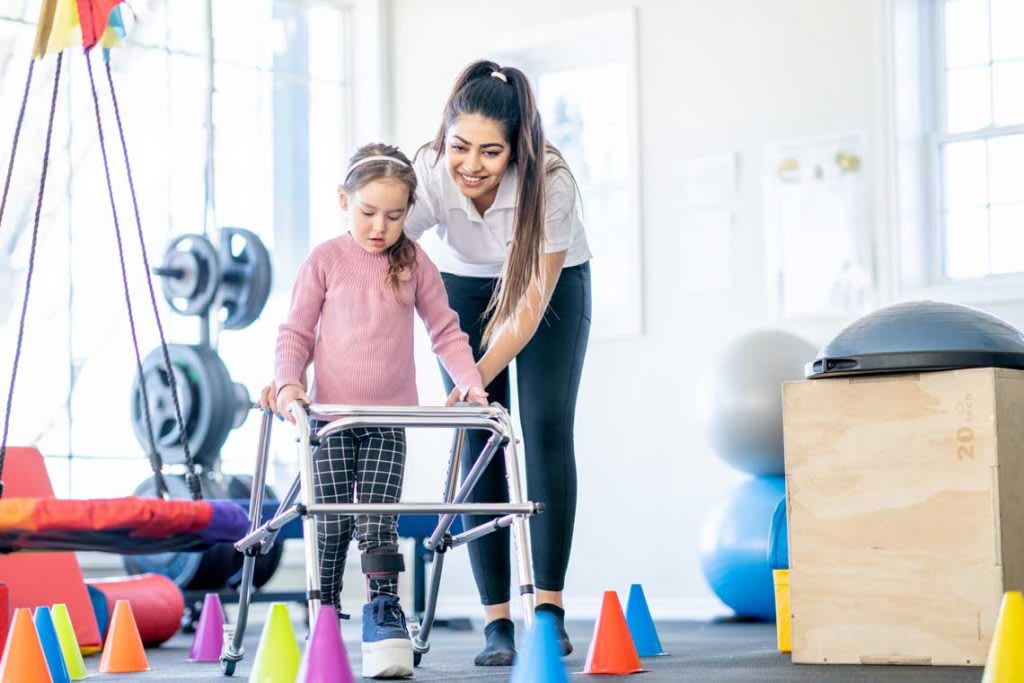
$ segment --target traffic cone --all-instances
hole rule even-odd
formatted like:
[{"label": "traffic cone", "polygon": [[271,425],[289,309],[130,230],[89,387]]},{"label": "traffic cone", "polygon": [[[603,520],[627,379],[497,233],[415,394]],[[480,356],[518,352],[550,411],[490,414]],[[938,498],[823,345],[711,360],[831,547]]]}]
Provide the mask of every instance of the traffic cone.
[{"label": "traffic cone", "polygon": [[982,683],[1014,683],[1024,680],[1024,597],[1020,591],[1012,591],[1004,594],[988,655]]},{"label": "traffic cone", "polygon": [[36,608],[34,616],[34,623],[47,663],[49,671],[54,683],[70,683],[69,675],[55,627],[51,612],[49,607],[42,606]]},{"label": "traffic cone", "polygon": [[626,609],[626,620],[639,657],[668,655],[663,649],[641,585],[637,584],[631,584]]},{"label": "traffic cone", "polygon": [[53,683],[47,664],[45,655],[34,626],[31,613],[28,608],[18,608],[15,612],[0,663],[0,683]]},{"label": "traffic cone", "polygon": [[617,595],[614,591],[605,591],[600,614],[595,626],[593,638],[589,648],[583,674],[631,674],[643,671],[641,664],[620,604]]},{"label": "traffic cone", "polygon": [[204,598],[204,602],[194,637],[188,660],[190,662],[219,662],[223,642],[224,614],[218,593],[207,593]]},{"label": "traffic cone", "polygon": [[792,620],[788,569],[772,569],[775,602],[776,620],[777,650],[782,653],[792,653]]},{"label": "traffic cone", "polygon": [[4,647],[10,623],[9,598],[9,589],[5,583],[0,583],[0,651]]},{"label": "traffic cone", "polygon": [[123,673],[149,671],[148,661],[131,607],[128,600],[119,599],[116,602],[104,645],[99,669],[100,673]]},{"label": "traffic cone", "polygon": [[66,666],[71,680],[76,681],[85,679],[87,675],[81,651],[77,641],[67,605],[63,603],[52,605],[51,613]]},{"label": "traffic cone", "polygon": [[276,602],[271,605],[257,650],[249,680],[250,683],[294,683],[299,668],[301,656],[295,635],[288,615],[286,603]]},{"label": "traffic cone", "polygon": [[527,632],[525,645],[516,659],[509,683],[569,683],[569,677],[562,660],[562,652],[557,633],[554,616],[545,612],[536,612],[534,626]]},{"label": "traffic cone", "polygon": [[321,605],[312,634],[302,657],[296,683],[354,683],[355,679],[347,655],[341,634],[340,623],[336,610],[330,605]]}]

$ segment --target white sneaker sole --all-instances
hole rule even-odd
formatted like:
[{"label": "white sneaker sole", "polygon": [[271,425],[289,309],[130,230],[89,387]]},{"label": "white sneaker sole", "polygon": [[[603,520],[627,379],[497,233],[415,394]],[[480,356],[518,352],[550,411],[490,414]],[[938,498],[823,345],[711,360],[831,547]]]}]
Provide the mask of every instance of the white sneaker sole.
[{"label": "white sneaker sole", "polygon": [[412,677],[414,667],[411,643],[409,639],[390,639],[371,643],[362,643],[362,676],[368,678],[407,678]]}]

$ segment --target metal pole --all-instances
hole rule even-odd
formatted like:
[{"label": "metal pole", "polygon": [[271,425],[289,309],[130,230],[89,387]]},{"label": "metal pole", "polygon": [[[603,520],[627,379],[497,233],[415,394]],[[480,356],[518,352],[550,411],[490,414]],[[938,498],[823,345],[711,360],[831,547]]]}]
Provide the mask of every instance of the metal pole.
[{"label": "metal pole", "polygon": [[318,503],[307,506],[310,516],[323,516],[327,514],[370,515],[427,514],[440,514],[449,513],[475,515],[496,515],[513,514],[529,516],[537,513],[536,504],[528,502],[521,503],[465,503],[457,504],[435,503],[416,503],[364,504],[356,503],[328,504]]},{"label": "metal pole", "polygon": [[[446,494],[446,502],[463,503],[467,498],[489,464],[494,454],[500,446],[501,441],[498,436],[494,433],[485,445],[482,453],[473,465],[454,497],[450,499]],[[449,513],[442,516],[437,527],[428,542],[428,547],[436,549],[441,542],[444,535],[448,530],[456,515]]]},{"label": "metal pole", "polygon": [[[435,617],[439,589],[446,552],[435,552],[451,524],[442,518],[428,542],[429,546],[433,552],[433,563],[424,612],[417,632],[412,641],[413,650],[422,654],[429,651],[429,638]],[[466,436],[466,429],[457,429],[453,437],[445,485],[444,496],[445,503],[451,503],[456,493],[461,462],[461,456]]]},{"label": "metal pole", "polygon": [[[303,517],[304,544],[307,585],[308,617],[310,632],[313,632],[317,615],[321,604],[321,581],[316,520],[313,515],[308,514]],[[298,433],[297,451],[300,473],[300,499],[308,510],[314,506],[314,487],[309,418],[303,405],[296,400],[289,404],[288,409],[295,419]]]},{"label": "metal pole", "polygon": [[[532,625],[534,617],[535,595],[529,527],[525,518],[520,516],[512,522],[512,533],[516,556],[520,589],[524,610],[524,620],[528,628]],[[519,463],[515,441],[513,438],[505,447],[506,471],[510,502],[521,505],[525,499],[520,473]]]}]

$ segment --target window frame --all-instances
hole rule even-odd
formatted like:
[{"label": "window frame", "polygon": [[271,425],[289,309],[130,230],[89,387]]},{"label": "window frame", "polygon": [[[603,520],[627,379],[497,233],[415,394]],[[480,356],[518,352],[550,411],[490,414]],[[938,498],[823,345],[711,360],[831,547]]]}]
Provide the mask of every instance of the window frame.
[{"label": "window frame", "polygon": [[[922,182],[927,219],[930,224],[925,232],[929,241],[924,247],[928,289],[957,290],[984,301],[1024,300],[1024,269],[1010,273],[994,273],[962,278],[949,277],[946,272],[946,225],[943,213],[943,187],[945,174],[942,162],[942,148],[946,144],[990,139],[1024,133],[1024,123],[1005,126],[991,124],[974,130],[954,133],[948,131],[946,64],[945,0],[934,2],[921,2],[922,11],[929,13],[924,24],[930,28],[923,38],[921,47],[927,67],[923,87],[926,140],[924,175]],[[991,78],[991,41],[992,37],[991,0],[984,0],[988,7],[990,102],[990,110],[994,109],[995,90]],[[991,203],[986,199],[986,230],[991,241]]]},{"label": "window frame", "polygon": [[[176,55],[201,59],[205,68],[213,69],[217,65],[229,65],[259,74],[270,74],[274,77],[303,83],[310,91],[315,84],[335,86],[341,89],[341,104],[345,111],[345,128],[341,137],[341,148],[337,150],[340,164],[344,164],[346,155],[351,149],[356,133],[353,123],[354,103],[353,89],[357,70],[353,63],[353,22],[355,18],[368,12],[381,13],[379,0],[275,0],[304,11],[315,5],[325,5],[345,14],[341,44],[343,71],[330,79],[308,74],[304,77],[282,72],[263,66],[241,63],[236,60],[206,53],[199,54],[192,50],[148,40],[134,40],[130,34],[124,43],[136,49],[169,57]],[[119,454],[98,455],[74,444],[72,423],[76,421],[72,416],[67,416],[68,440],[66,449],[48,449],[43,455],[48,463],[62,463],[69,469],[66,480],[59,474],[53,482],[59,496],[80,497],[88,494],[88,483],[79,481],[77,487],[71,474],[73,462],[91,462],[97,467],[109,467],[128,462],[148,467],[141,448],[129,455]],[[13,12],[0,12],[0,22],[34,27],[34,22]],[[151,259],[159,254],[164,245],[154,242],[153,229],[149,229],[146,236],[148,249]],[[63,89],[70,87],[66,80],[62,85],[61,99],[67,103],[71,96]],[[28,165],[20,163],[16,173],[20,176],[30,173]],[[213,88],[203,86],[204,98],[213,98]],[[59,188],[48,188],[48,195],[61,192]],[[374,31],[381,32],[383,24],[373,26]],[[24,154],[19,150],[19,162]],[[307,224],[306,229],[311,233],[311,226]],[[303,196],[309,196],[307,187]],[[209,4],[217,0],[205,0]],[[63,355],[59,362],[67,360]],[[125,387],[126,398],[129,387]],[[169,470],[178,469],[172,465]]]}]

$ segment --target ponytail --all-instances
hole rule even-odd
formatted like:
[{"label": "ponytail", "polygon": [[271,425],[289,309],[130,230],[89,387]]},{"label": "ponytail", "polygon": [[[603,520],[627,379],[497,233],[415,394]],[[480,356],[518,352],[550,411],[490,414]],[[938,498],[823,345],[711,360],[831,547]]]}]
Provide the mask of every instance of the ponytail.
[{"label": "ponytail", "polygon": [[435,161],[444,153],[447,129],[463,114],[478,114],[498,122],[503,128],[511,149],[510,164],[515,164],[518,172],[517,202],[511,246],[496,288],[484,313],[489,317],[483,333],[482,344],[486,347],[505,324],[514,324],[520,306],[526,301],[531,282],[544,289],[542,261],[545,239],[544,231],[546,166],[546,147],[541,120],[532,89],[525,74],[519,69],[500,66],[493,61],[481,60],[469,65],[457,78],[444,110],[444,119],[431,146],[437,154]]}]

